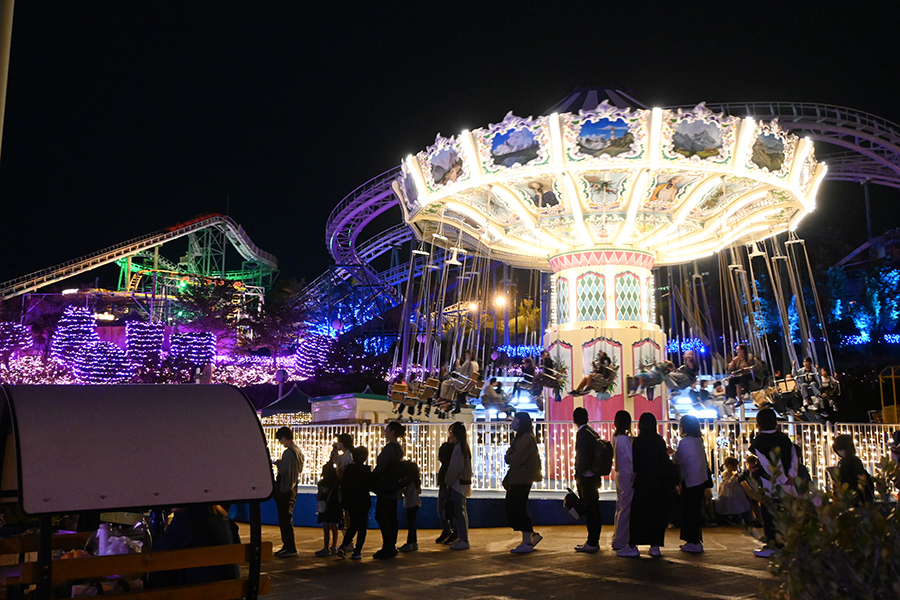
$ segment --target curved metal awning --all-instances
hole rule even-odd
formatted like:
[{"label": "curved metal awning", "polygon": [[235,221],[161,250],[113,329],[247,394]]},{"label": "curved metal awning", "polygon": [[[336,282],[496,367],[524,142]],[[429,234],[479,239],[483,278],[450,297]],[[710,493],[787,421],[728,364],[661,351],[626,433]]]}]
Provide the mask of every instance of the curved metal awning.
[{"label": "curved metal awning", "polygon": [[47,514],[132,507],[173,506],[190,504],[254,501],[269,498],[273,488],[271,464],[266,441],[252,404],[238,389],[225,385],[199,385],[19,386],[0,386],[0,499],[8,501],[15,497],[27,514]]}]

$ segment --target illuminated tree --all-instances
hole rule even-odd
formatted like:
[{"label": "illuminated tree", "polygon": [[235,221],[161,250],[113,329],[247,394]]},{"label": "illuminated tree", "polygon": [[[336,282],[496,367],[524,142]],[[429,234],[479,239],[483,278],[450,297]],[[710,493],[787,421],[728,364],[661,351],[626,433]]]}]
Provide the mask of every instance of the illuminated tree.
[{"label": "illuminated tree", "polygon": [[58,362],[68,365],[73,364],[78,352],[88,344],[99,341],[99,337],[96,331],[95,318],[92,312],[84,308],[69,306],[65,310],[57,325],[56,332],[52,339],[50,348],[51,356]]},{"label": "illuminated tree", "polygon": [[98,341],[87,344],[76,354],[73,367],[73,371],[79,382],[90,384],[113,384],[124,383],[133,377],[133,369],[124,351],[114,343]]},{"label": "illuminated tree", "polygon": [[30,330],[27,326],[12,322],[4,321],[0,323],[0,361],[8,367],[11,356],[21,350],[31,347],[33,342]]}]

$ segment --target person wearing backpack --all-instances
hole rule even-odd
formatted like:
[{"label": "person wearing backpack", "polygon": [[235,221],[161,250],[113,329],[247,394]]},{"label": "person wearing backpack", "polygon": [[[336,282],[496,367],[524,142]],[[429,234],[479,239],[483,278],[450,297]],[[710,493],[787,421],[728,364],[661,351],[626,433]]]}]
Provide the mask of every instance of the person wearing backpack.
[{"label": "person wearing backpack", "polygon": [[601,441],[598,434],[588,424],[589,417],[586,409],[578,406],[573,413],[573,421],[578,427],[575,448],[575,476],[577,484],[577,491],[584,504],[584,511],[587,527],[587,542],[575,547],[576,552],[595,553],[599,551],[599,539],[601,531],[601,520],[599,498],[600,474],[601,468],[595,463]]},{"label": "person wearing backpack", "polygon": [[386,443],[376,459],[376,465],[373,471],[373,481],[376,486],[376,503],[375,518],[381,530],[383,543],[382,548],[372,556],[377,559],[386,559],[395,557],[398,553],[396,545],[399,530],[398,507],[398,502],[401,496],[401,488],[396,485],[399,478],[400,464],[404,455],[404,450],[397,440],[405,435],[405,428],[399,421],[391,421],[385,426],[384,433]]}]

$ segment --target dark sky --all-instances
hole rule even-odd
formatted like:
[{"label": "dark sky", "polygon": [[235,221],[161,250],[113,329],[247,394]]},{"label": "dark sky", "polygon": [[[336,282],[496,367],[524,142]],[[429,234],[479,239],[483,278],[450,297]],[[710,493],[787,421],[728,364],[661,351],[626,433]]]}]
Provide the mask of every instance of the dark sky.
[{"label": "dark sky", "polygon": [[[329,262],[323,232],[328,213],[350,190],[433,142],[436,133],[450,134],[500,121],[509,110],[524,116],[543,113],[577,84],[611,83],[627,86],[648,106],[747,100],[807,101],[847,106],[900,122],[896,43],[883,29],[897,19],[857,2],[830,13],[828,3],[742,3],[743,9],[728,8],[732,3],[665,3],[579,2],[516,3],[195,1],[19,1],[16,5],[4,136],[0,164],[0,282],[207,213],[229,211],[260,247],[278,256],[284,276],[315,278]],[[801,233],[834,235],[858,244],[866,229],[860,185],[824,184],[817,212],[804,221]],[[875,234],[900,225],[899,191],[875,190]]]}]

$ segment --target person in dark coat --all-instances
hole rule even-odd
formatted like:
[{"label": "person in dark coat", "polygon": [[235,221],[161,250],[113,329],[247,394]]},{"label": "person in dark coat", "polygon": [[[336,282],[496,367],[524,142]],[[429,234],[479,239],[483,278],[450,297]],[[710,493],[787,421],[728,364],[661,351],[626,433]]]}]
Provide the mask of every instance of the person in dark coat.
[{"label": "person in dark coat", "polygon": [[368,458],[368,449],[363,446],[359,446],[350,451],[353,461],[344,468],[340,491],[341,507],[350,514],[349,523],[342,543],[338,550],[338,554],[341,558],[345,558],[348,545],[352,544],[355,535],[357,539],[351,559],[356,560],[361,559],[361,552],[367,536],[367,529],[371,499],[369,490],[371,481],[371,470],[369,465],[365,464]]},{"label": "person in dark coat", "polygon": [[451,460],[455,444],[448,439],[439,447],[438,456],[440,465],[437,477],[438,491],[437,509],[442,527],[442,531],[435,542],[441,544],[453,544],[459,539],[452,527],[455,515],[449,488],[445,485],[447,471]]},{"label": "person in dark coat", "polygon": [[833,443],[833,450],[841,459],[838,465],[838,475],[836,485],[847,484],[852,504],[857,506],[874,500],[874,485],[870,475],[857,455],[852,436],[845,434],[835,436]]},{"label": "person in dark coat", "polygon": [[666,444],[657,431],[657,421],[652,413],[643,413],[639,420],[639,434],[634,440],[632,446],[633,456],[634,494],[631,506],[629,544],[616,554],[620,557],[636,557],[640,555],[637,545],[650,545],[650,557],[661,557],[660,547],[664,545],[668,518],[668,497],[675,484],[674,467],[669,456]]},{"label": "person in dark coat", "polygon": [[[235,544],[241,543],[237,525],[227,516],[227,512],[219,505],[203,505],[174,509],[172,519],[161,539],[154,544],[154,551],[162,551]],[[145,584],[149,588],[155,588],[188,585],[240,578],[240,570],[237,564],[221,565],[190,568],[150,573]]]},{"label": "person in dark coat", "polygon": [[[373,558],[379,559],[394,558],[399,552],[396,545],[399,530],[398,503],[402,492],[398,491],[377,491],[375,518],[381,530],[383,542],[382,548],[374,554]],[[373,478],[376,482],[385,475],[396,474],[404,455],[403,449],[397,440],[405,435],[405,428],[399,421],[390,421],[384,429],[384,435],[387,442],[378,456],[373,474]]]},{"label": "person in dark coat", "polygon": [[599,539],[601,531],[601,519],[599,497],[600,475],[593,472],[595,451],[598,443],[599,435],[588,424],[589,417],[586,408],[578,407],[573,412],[573,421],[579,427],[576,434],[575,476],[577,484],[577,491],[585,506],[585,516],[587,527],[587,539],[585,543],[575,547],[576,552],[595,553],[599,550]]}]

